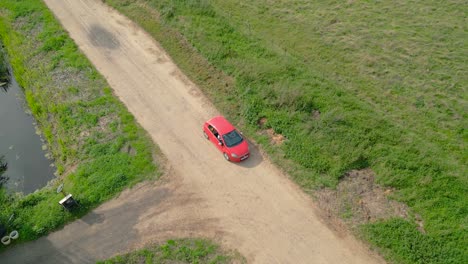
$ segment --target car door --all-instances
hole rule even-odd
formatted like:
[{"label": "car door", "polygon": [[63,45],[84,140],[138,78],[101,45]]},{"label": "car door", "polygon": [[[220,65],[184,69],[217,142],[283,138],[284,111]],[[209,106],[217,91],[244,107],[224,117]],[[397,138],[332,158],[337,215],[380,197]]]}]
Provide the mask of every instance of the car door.
[{"label": "car door", "polygon": [[207,132],[208,138],[211,142],[217,146],[219,141],[217,140],[216,135],[218,135],[218,133],[214,127],[212,125],[208,124],[207,127],[208,128],[206,132]]},{"label": "car door", "polygon": [[215,138],[215,143],[218,148],[221,152],[225,152],[225,147],[223,139],[221,135],[217,134],[217,136]]}]

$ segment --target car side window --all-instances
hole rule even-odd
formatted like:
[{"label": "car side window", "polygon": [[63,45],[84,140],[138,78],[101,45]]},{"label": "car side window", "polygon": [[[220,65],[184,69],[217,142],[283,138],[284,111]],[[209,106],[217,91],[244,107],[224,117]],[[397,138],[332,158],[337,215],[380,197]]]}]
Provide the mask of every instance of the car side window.
[{"label": "car side window", "polygon": [[215,135],[216,138],[218,135],[218,133],[215,128],[210,125],[208,125],[209,130]]},{"label": "car side window", "polygon": [[214,129],[215,128],[210,125],[208,125],[209,130],[216,136],[218,134],[216,130]]},{"label": "car side window", "polygon": [[220,142],[222,143],[222,138],[220,134],[219,134],[215,128],[210,125],[208,125],[209,130],[213,133],[214,137]]}]

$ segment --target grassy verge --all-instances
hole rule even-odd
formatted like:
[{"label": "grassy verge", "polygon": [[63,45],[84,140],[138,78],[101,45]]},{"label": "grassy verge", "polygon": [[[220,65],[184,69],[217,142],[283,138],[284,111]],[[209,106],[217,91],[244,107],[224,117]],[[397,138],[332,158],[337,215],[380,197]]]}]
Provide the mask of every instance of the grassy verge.
[{"label": "grassy verge", "polygon": [[[468,183],[466,144],[467,140],[466,89],[468,81],[463,69],[466,69],[467,37],[460,0],[448,4],[436,1],[413,1],[397,4],[391,1],[336,3],[332,2],[272,1],[139,1],[105,0],[138,23],[159,41],[191,79],[197,82],[229,118],[238,121],[269,153],[306,191],[322,187],[334,187],[347,170],[372,168],[380,184],[396,188],[393,198],[410,205],[413,213],[421,215],[426,233],[419,232],[413,220],[396,219],[366,224],[360,229],[362,236],[379,248],[388,259],[400,263],[465,263],[468,257],[467,247]],[[272,129],[288,139],[282,144],[273,144],[263,129]],[[263,117],[262,127],[257,125]]]},{"label": "grassy verge", "polygon": [[[47,187],[26,196],[8,194],[5,189],[0,189],[0,222],[10,230],[17,229],[20,234],[20,241],[32,240],[45,234],[84,214],[94,207],[118,193],[123,189],[143,180],[156,178],[158,174],[153,158],[157,151],[146,133],[136,122],[133,117],[113,94],[107,83],[78,49],[42,1],[32,0],[15,1],[11,0],[1,0],[0,5],[0,38],[3,43],[17,81],[24,90],[27,102],[37,122],[57,168],[57,180]],[[80,204],[80,209],[72,213],[62,210],[57,202],[64,196],[55,192],[58,183],[64,183],[64,191],[73,194]],[[7,220],[14,214],[12,221]]]},{"label": "grassy verge", "polygon": [[0,83],[3,83],[8,81],[8,70],[7,65],[4,54],[3,50],[3,46],[2,48],[0,44]]},{"label": "grassy verge", "polygon": [[196,239],[183,239],[181,240],[169,240],[164,244],[160,245],[156,245],[140,250],[106,260],[97,262],[99,264],[116,264],[120,263],[124,264],[151,263],[188,263],[199,264],[208,263],[212,264],[219,263],[245,263],[245,260],[238,254],[221,250],[218,246],[206,240]]}]

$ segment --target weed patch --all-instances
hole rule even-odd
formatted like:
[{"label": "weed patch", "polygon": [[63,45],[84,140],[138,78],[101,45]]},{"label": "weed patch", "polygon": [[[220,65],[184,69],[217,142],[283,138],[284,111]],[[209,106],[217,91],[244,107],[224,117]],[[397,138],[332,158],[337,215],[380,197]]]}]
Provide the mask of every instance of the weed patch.
[{"label": "weed patch", "polygon": [[408,220],[410,215],[409,208],[405,205],[396,201],[388,199],[395,190],[389,188],[385,188],[375,183],[375,174],[369,169],[364,169],[360,170],[353,170],[345,174],[338,185],[335,190],[327,189],[317,190],[314,194],[319,206],[331,215],[340,215],[352,228],[356,228],[361,225],[398,217]]},{"label": "weed patch", "polygon": [[215,244],[209,241],[200,239],[182,239],[178,240],[168,240],[166,243],[158,245],[153,245],[142,250],[140,250],[106,260],[97,262],[99,264],[135,263],[196,263],[200,264],[207,263],[217,264],[226,263],[246,263],[244,258],[241,257],[238,253],[223,251]]},{"label": "weed patch", "polygon": [[0,46],[0,88],[5,87],[9,81],[9,75],[8,68],[3,51],[3,47]]}]

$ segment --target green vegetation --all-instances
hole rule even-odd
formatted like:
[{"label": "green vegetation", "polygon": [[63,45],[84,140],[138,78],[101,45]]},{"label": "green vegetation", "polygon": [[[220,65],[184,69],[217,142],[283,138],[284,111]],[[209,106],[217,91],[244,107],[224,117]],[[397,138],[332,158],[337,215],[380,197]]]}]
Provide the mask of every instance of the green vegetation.
[{"label": "green vegetation", "polygon": [[[407,204],[423,218],[425,234],[418,231],[412,220],[397,219],[367,224],[360,229],[363,237],[379,248],[388,259],[400,263],[466,263],[468,259],[468,195],[468,156],[465,147],[468,139],[467,126],[467,91],[466,59],[468,49],[465,1],[338,1],[242,1],[226,0],[148,1],[105,0],[138,23],[157,39],[179,65],[213,100],[218,107],[260,143],[275,161],[287,170],[297,183],[307,191],[323,187],[334,187],[345,172],[353,169],[372,168],[379,183],[399,190],[391,197]],[[268,135],[255,132],[270,128],[286,137],[284,144],[272,144]],[[258,123],[262,117],[266,122],[260,127]]]},{"label": "green vegetation", "polygon": [[108,260],[96,262],[102,264],[116,264],[120,263],[124,264],[151,263],[188,263],[199,264],[208,263],[212,264],[219,263],[245,263],[244,259],[235,253],[227,252],[222,251],[218,246],[206,240],[196,239],[184,239],[180,240],[168,240],[165,244],[152,246],[145,249],[112,258]]},{"label": "green vegetation", "polygon": [[8,167],[8,166],[4,159],[4,156],[0,156],[0,188],[1,188],[3,184],[7,181],[8,178],[4,174],[6,171]]},{"label": "green vegetation", "polygon": [[1,88],[1,84],[7,82],[8,80],[8,71],[7,64],[4,57],[3,49],[0,41],[0,86]]},{"label": "green vegetation", "polygon": [[[21,241],[35,239],[84,214],[94,207],[118,193],[123,189],[145,179],[153,179],[157,174],[153,159],[155,147],[145,132],[137,124],[133,117],[112,93],[108,85],[78,49],[42,1],[30,0],[1,0],[0,5],[0,35],[17,81],[24,90],[27,102],[38,123],[57,168],[58,179],[47,187],[26,196],[10,194],[4,189],[0,189],[0,222],[10,230],[19,230]],[[56,193],[56,188],[60,182],[64,182],[64,191],[73,194],[80,204],[79,210],[72,213],[64,211],[57,203],[64,195]],[[12,221],[8,221],[11,215],[15,215]]]}]

